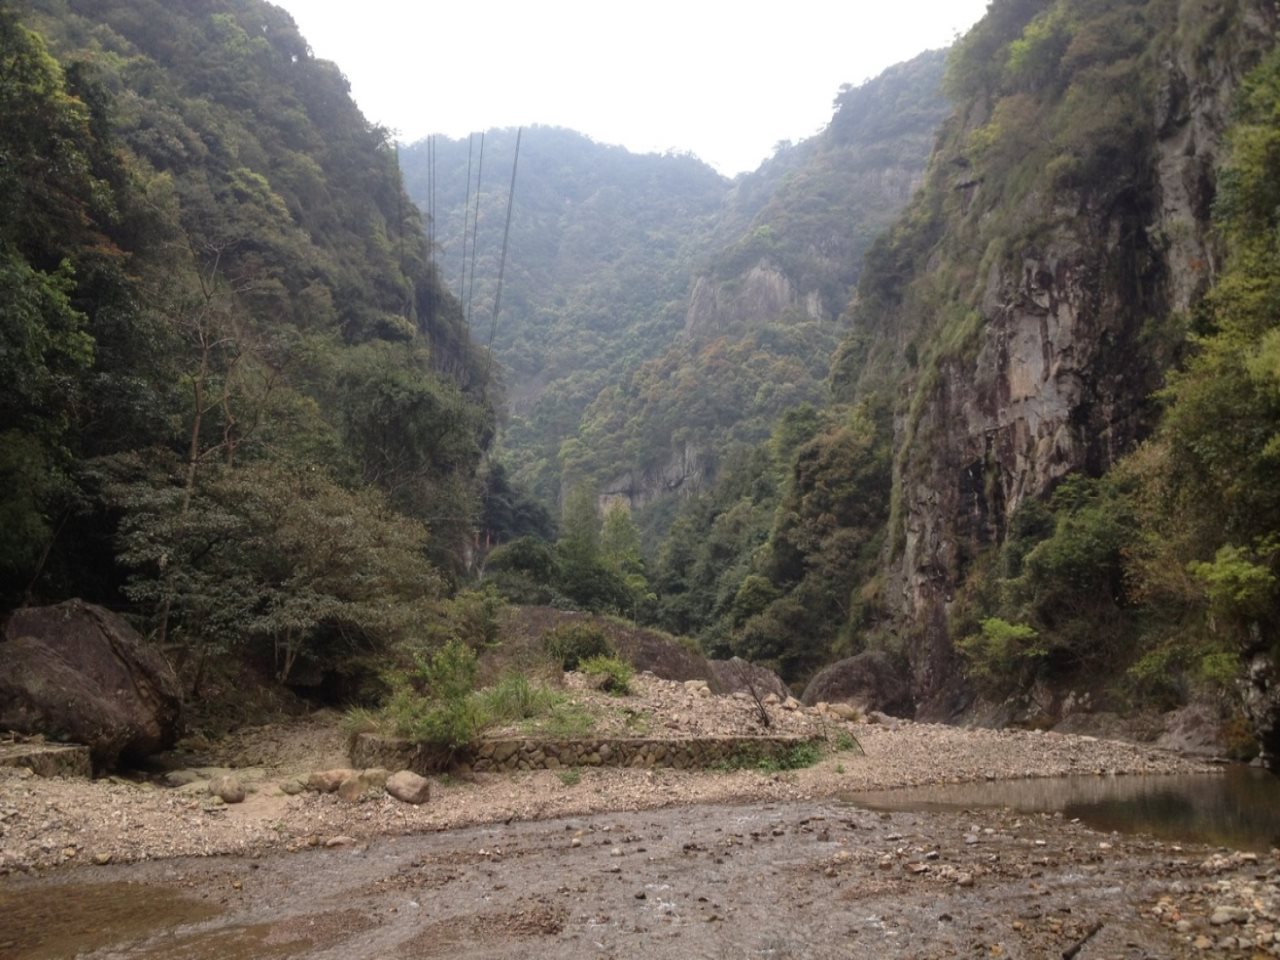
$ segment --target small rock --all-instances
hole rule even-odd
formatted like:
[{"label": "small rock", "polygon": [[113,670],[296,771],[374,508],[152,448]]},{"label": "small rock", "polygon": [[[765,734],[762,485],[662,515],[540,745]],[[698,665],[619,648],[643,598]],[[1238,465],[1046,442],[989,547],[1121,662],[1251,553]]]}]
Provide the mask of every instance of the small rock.
[{"label": "small rock", "polygon": [[355,775],[356,771],[349,768],[339,768],[325,771],[315,771],[307,778],[306,785],[308,790],[321,793],[334,793],[344,781]]},{"label": "small rock", "polygon": [[224,803],[231,804],[243,802],[246,796],[246,791],[238,778],[232,775],[222,775],[210,781],[208,789],[210,795],[221,799]]},{"label": "small rock", "polygon": [[409,770],[402,770],[389,777],[386,783],[386,790],[390,795],[403,802],[415,805],[419,805],[426,802],[429,798],[430,792],[430,782],[425,778]]},{"label": "small rock", "polygon": [[789,697],[781,703],[782,709],[793,712],[797,710],[801,707],[800,701],[793,697]]},{"label": "small rock", "polygon": [[306,788],[306,782],[300,777],[292,777],[281,782],[279,786],[282,793],[291,796],[297,795],[303,792]]},{"label": "small rock", "polygon": [[372,768],[354,773],[340,784],[337,790],[338,797],[347,802],[355,803],[378,794],[386,787],[389,775],[385,769],[379,768]]},{"label": "small rock", "polygon": [[840,702],[842,703],[834,703],[829,706],[829,712],[842,720],[849,721],[854,721],[859,719],[859,711],[852,704]]},{"label": "small rock", "polygon": [[105,852],[101,852],[93,855],[92,862],[97,865],[102,866],[109,864],[113,859],[112,854]]},{"label": "small rock", "polygon": [[1209,921],[1211,925],[1220,926],[1230,923],[1244,923],[1248,918],[1248,912],[1242,909],[1228,906],[1219,906],[1213,912]]},{"label": "small rock", "polygon": [[354,838],[343,835],[339,835],[330,838],[323,843],[326,848],[333,848],[352,845],[356,842]]},{"label": "small rock", "polygon": [[1202,935],[1196,938],[1193,942],[1195,949],[1204,951],[1212,948],[1214,942],[1207,937]]}]

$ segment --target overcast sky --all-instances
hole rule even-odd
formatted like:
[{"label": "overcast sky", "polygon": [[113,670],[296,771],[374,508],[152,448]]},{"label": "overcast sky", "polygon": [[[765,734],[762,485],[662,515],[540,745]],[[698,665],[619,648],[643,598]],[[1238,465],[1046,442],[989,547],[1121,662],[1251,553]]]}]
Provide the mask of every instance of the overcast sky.
[{"label": "overcast sky", "polygon": [[832,101],[842,83],[858,83],[925,50],[948,45],[983,14],[987,0],[812,0],[761,3],[756,0],[650,0],[623,4],[606,0],[458,0],[452,3],[411,0],[273,0],[292,13],[316,55],[337,62],[351,82],[355,98],[366,115],[409,142],[434,132],[456,137],[492,127],[544,124],[571,127],[601,142],[621,144],[637,152],[690,150],[728,175],[755,168],[781,139],[798,140],[815,132],[830,119]]}]

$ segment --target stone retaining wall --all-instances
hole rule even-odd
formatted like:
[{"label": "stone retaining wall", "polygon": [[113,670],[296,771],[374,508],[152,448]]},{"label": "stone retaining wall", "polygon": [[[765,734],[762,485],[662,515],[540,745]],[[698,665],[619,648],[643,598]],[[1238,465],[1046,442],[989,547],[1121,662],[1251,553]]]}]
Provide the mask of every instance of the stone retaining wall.
[{"label": "stone retaining wall", "polygon": [[0,743],[0,766],[29,768],[39,777],[59,777],[92,778],[90,749],[81,745],[31,742],[27,743]]},{"label": "stone retaining wall", "polygon": [[354,768],[382,767],[390,770],[409,769],[422,774],[450,768],[462,771],[491,772],[595,766],[614,766],[640,768],[668,767],[680,769],[701,769],[727,763],[749,763],[779,757],[798,746],[821,741],[798,737],[737,737],[666,739],[631,738],[625,739],[594,738],[555,740],[517,738],[486,740],[449,758],[407,740],[360,734],[353,743],[351,753]]}]

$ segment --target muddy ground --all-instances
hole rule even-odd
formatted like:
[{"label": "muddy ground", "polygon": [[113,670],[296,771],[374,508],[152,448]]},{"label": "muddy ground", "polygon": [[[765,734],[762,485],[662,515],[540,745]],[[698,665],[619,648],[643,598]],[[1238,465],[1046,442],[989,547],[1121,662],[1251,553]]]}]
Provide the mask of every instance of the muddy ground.
[{"label": "muddy ground", "polygon": [[[1046,957],[1115,958],[1188,957],[1245,930],[1243,918],[1212,925],[1213,912],[1275,890],[1278,860],[1101,834],[1057,817],[990,810],[955,813],[878,813],[841,801],[683,807],[466,828],[255,857],[182,859],[60,871],[46,878],[13,878],[0,888],[0,957],[37,959],[71,956],[232,960],[265,957],[403,958],[560,957],[733,958]],[[1216,955],[1272,956],[1270,944],[1237,943]],[[1267,936],[1256,913],[1248,926],[1252,940]]]}]

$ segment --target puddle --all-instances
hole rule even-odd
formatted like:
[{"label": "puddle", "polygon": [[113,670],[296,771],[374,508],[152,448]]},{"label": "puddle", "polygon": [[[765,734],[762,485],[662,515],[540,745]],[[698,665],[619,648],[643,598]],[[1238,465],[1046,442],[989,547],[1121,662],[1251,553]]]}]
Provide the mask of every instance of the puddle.
[{"label": "puddle", "polygon": [[151,936],[155,932],[211,919],[221,912],[217,906],[190,898],[162,887],[127,883],[70,884],[23,889],[0,889],[0,957],[4,960],[56,960]]},{"label": "puddle", "polygon": [[847,798],[853,805],[876,810],[899,811],[937,811],[987,807],[1008,808],[1028,812],[1061,812],[1065,818],[1077,818],[1096,830],[1146,834],[1177,842],[1198,842],[1261,852],[1280,846],[1280,777],[1259,769],[1236,765],[1225,768],[1221,775],[1140,776],[1099,777],[1079,776],[936,786],[859,794]]}]

